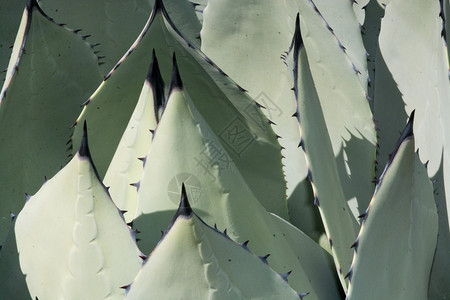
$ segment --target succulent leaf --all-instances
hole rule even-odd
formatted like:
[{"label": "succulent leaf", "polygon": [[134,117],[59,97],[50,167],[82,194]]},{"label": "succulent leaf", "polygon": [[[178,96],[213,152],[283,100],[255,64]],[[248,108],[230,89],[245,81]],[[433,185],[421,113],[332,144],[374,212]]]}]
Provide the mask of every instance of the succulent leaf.
[{"label": "succulent leaf", "polygon": [[[447,283],[442,284],[442,277],[450,272],[450,260],[448,260],[448,250],[450,246],[449,221],[450,207],[450,100],[450,91],[448,53],[446,42],[441,33],[444,27],[440,2],[436,1],[425,3],[418,1],[409,2],[393,0],[386,6],[385,15],[381,23],[381,30],[379,39],[381,52],[388,68],[397,84],[406,105],[405,110],[409,114],[414,108],[416,112],[414,128],[416,148],[420,149],[419,155],[422,162],[429,161],[427,169],[428,175],[439,182],[435,198],[436,203],[439,208],[439,232],[437,248],[430,281],[430,298],[439,298],[450,293],[450,287]],[[418,27],[411,33],[412,24]],[[417,20],[420,20],[420,26],[417,26]]]},{"label": "succulent leaf", "polygon": [[350,283],[347,298],[352,299],[379,299],[388,295],[394,299],[427,299],[429,277],[437,239],[438,225],[438,219],[433,196],[433,187],[427,175],[426,169],[419,159],[414,150],[414,139],[412,133],[411,120],[399,141],[399,145],[392,155],[381,178],[366,214],[358,238],[353,246],[355,253],[352,266],[349,273]]},{"label": "succulent leaf", "polygon": [[[229,1],[210,0],[203,14],[203,24],[201,33],[202,41],[202,50],[234,80],[248,91],[250,96],[258,103],[264,107],[262,110],[273,124],[274,132],[282,137],[279,141],[283,148],[282,153],[284,157],[284,171],[287,183],[287,198],[291,195],[298,184],[306,179],[306,165],[303,153],[298,147],[299,134],[297,121],[292,116],[296,109],[295,97],[291,89],[293,83],[289,71],[280,57],[289,47],[292,37],[291,26],[286,9],[280,2],[268,0],[260,1],[256,0],[250,1],[227,0]],[[233,55],[229,55],[229,49],[234,49]],[[226,16],[233,16],[232,20]]]},{"label": "succulent leaf", "polygon": [[[99,172],[102,177],[108,166],[138,98],[136,91],[140,91],[139,82],[143,81],[146,71],[145,67],[150,64],[150,53],[155,49],[163,78],[167,83],[171,75],[172,53],[176,53],[182,74],[184,87],[189,93],[196,106],[216,135],[220,137],[231,158],[236,164],[252,191],[268,210],[286,218],[285,191],[285,184],[282,173],[280,147],[266,119],[252,99],[238,86],[232,81],[208,58],[182,36],[173,24],[161,3],[153,13],[137,43],[129,51],[122,61],[117,65],[88,102],[79,118],[80,122],[85,119],[89,121],[92,140],[93,158],[100,163]],[[79,126],[75,127],[75,137],[81,135]]]},{"label": "succulent leaf", "polygon": [[127,222],[132,221],[136,210],[137,200],[137,189],[135,183],[139,182],[142,176],[143,168],[143,162],[138,159],[145,158],[150,146],[153,134],[150,130],[155,130],[159,119],[159,112],[165,97],[164,83],[161,77],[155,52],[153,52],[149,71],[143,85],[140,96],[133,113],[122,137],[103,181],[106,186],[110,186],[109,192],[116,205],[122,210],[127,211],[124,215]]},{"label": "succulent leaf", "polygon": [[80,104],[95,88],[101,80],[96,58],[88,44],[68,29],[51,21],[39,7],[36,2],[30,0],[24,12],[21,25],[15,43],[6,79],[0,97],[0,175],[0,240],[4,240],[9,226],[9,212],[18,213],[25,202],[25,193],[34,194],[43,182],[45,176],[52,177],[68,160],[67,155],[71,153],[71,144],[69,140],[71,135],[70,125],[80,112]]},{"label": "succulent leaf", "polygon": [[63,298],[68,299],[121,299],[125,293],[120,287],[130,283],[138,271],[142,263],[141,254],[130,231],[118,209],[113,203],[107,191],[100,181],[90,156],[87,144],[87,136],[84,135],[79,151],[69,164],[44,184],[38,192],[29,199],[17,217],[15,229],[21,269],[26,276],[26,281],[32,298],[49,299]]},{"label": "succulent leaf", "polygon": [[362,41],[359,26],[351,6],[351,0],[334,1],[331,5],[326,1],[318,1],[302,0],[297,2],[300,13],[302,17],[300,24],[304,45],[307,52],[312,75],[331,141],[338,168],[340,178],[345,197],[349,203],[355,216],[361,214],[366,208],[374,187],[372,183],[374,172],[374,166],[376,147],[376,135],[370,106],[367,100],[367,83],[368,75],[367,71],[366,54]]},{"label": "succulent leaf", "polygon": [[[415,132],[416,145],[420,148],[420,156],[423,162],[430,160],[428,171],[432,177],[439,169],[443,146],[448,140],[448,136],[449,120],[448,101],[450,97],[447,52],[441,33],[443,25],[439,16],[440,12],[440,6],[438,1],[434,1],[429,5],[420,1],[414,1],[415,5],[411,6],[410,2],[394,0],[386,7],[385,16],[381,22],[380,43],[381,52],[386,63],[403,96],[408,115],[412,110],[416,109]],[[411,24],[417,21],[419,15],[422,25],[414,32],[412,37],[409,33]],[[414,64],[410,63],[410,57],[414,57]],[[432,130],[433,134],[429,134]]]},{"label": "succulent leaf", "polygon": [[182,182],[186,185],[187,194],[191,200],[192,206],[199,216],[209,224],[217,224],[218,228],[225,229],[229,237],[240,243],[251,240],[249,247],[254,253],[263,257],[270,253],[269,262],[272,268],[281,274],[293,270],[288,282],[295,290],[306,290],[311,293],[311,298],[317,297],[308,278],[303,271],[301,263],[278,227],[274,224],[269,215],[249,188],[225,147],[206,122],[185,90],[175,88],[170,95],[165,112],[157,129],[149,151],[138,195],[138,206],[133,225],[141,231],[139,245],[146,254],[154,248],[160,237],[160,231],[168,226],[169,216],[174,214],[176,209]]},{"label": "succulent leaf", "polygon": [[286,283],[282,277],[265,264],[256,256],[240,245],[234,242],[226,235],[209,226],[193,212],[188,203],[185,191],[181,196],[182,200],[168,231],[147,259],[144,265],[129,288],[125,299],[129,300],[146,298],[169,299],[187,298],[188,299],[299,299],[297,293]]},{"label": "succulent leaf", "polygon": [[[102,0],[81,0],[77,1],[63,0],[42,0],[42,8],[49,13],[59,22],[65,22],[70,28],[77,29],[81,29],[81,34],[90,36],[87,40],[96,45],[95,50],[99,52],[102,73],[106,75],[128,50],[140,33],[146,22],[154,4],[154,0],[138,0],[122,2],[118,1],[106,2]],[[163,0],[176,25],[190,41],[199,45],[198,41],[195,37],[200,30],[201,26],[197,19],[192,6],[187,0]]]},{"label": "succulent leaf", "polygon": [[292,72],[295,83],[294,89],[298,98],[298,112],[297,116],[300,124],[301,140],[300,144],[305,153],[314,194],[314,203],[319,209],[330,244],[337,271],[340,277],[342,286],[346,290],[343,271],[350,267],[352,256],[350,247],[356,237],[359,227],[348,205],[342,189],[337,167],[322,110],[317,93],[315,89],[306,53],[303,48],[299,28],[298,26],[289,57],[293,60]]},{"label": "succulent leaf", "polygon": [[313,287],[316,292],[319,299],[341,299],[342,290],[337,276],[336,275],[334,263],[331,255],[304,233],[288,222],[273,214],[270,214],[274,223],[279,227],[287,241],[294,250]]}]

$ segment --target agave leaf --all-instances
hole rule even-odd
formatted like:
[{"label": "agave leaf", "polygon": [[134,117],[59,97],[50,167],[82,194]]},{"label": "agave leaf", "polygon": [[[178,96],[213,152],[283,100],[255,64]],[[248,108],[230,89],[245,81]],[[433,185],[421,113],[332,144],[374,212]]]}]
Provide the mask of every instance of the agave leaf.
[{"label": "agave leaf", "polygon": [[303,48],[300,32],[299,19],[297,19],[297,28],[290,54],[293,61],[292,69],[293,77],[295,81],[294,90],[298,98],[298,110],[296,115],[299,121],[301,134],[301,140],[300,144],[305,152],[311,181],[315,197],[314,202],[318,206],[329,242],[342,287],[346,290],[343,271],[350,267],[352,256],[350,247],[356,237],[359,227],[348,205],[342,189],[337,167],[322,110],[314,85],[306,52]]},{"label": "agave leaf", "polygon": [[9,224],[9,212],[18,213],[25,202],[25,193],[34,194],[43,182],[45,176],[51,177],[68,161],[67,156],[71,152],[69,139],[71,135],[70,125],[79,113],[83,98],[90,94],[102,79],[97,65],[97,60],[90,47],[83,39],[67,29],[52,22],[40,9],[34,1],[29,1],[23,16],[21,26],[14,47],[7,78],[0,96],[0,196],[0,239],[4,240]]},{"label": "agave leaf", "polygon": [[8,66],[12,50],[11,49],[14,44],[16,34],[21,22],[21,16],[23,13],[24,7],[26,3],[23,1],[5,1],[0,7],[0,73],[0,79],[4,79],[5,73],[4,73]]},{"label": "agave leaf", "polygon": [[369,3],[375,1],[365,0],[360,1],[362,0],[357,1],[355,0],[351,0],[353,9],[357,20],[360,25],[361,25],[365,23],[366,13],[366,8]]},{"label": "agave leaf", "polygon": [[449,214],[448,210],[450,206],[448,192],[450,189],[450,180],[449,167],[444,174],[444,163],[442,162],[439,171],[431,178],[434,185],[434,196],[438,212],[438,223],[439,228],[437,245],[432,268],[428,293],[428,299],[446,299],[450,293],[450,288],[448,284],[448,275],[450,271],[449,251],[450,247]]},{"label": "agave leaf", "polygon": [[[416,112],[416,120],[414,126],[416,147],[420,149],[419,155],[422,162],[429,161],[428,168],[428,175],[440,183],[435,198],[436,203],[439,208],[439,229],[438,244],[430,281],[430,298],[437,299],[444,295],[450,294],[450,286],[442,283],[442,278],[447,277],[450,271],[450,262],[448,258],[448,251],[450,244],[449,224],[450,202],[450,101],[448,53],[445,41],[442,36],[444,27],[440,2],[424,3],[420,1],[408,2],[392,0],[386,8],[385,15],[382,21],[379,41],[382,55],[403,97],[408,115],[414,108]],[[418,28],[411,33],[411,24]],[[417,20],[420,20],[420,26],[417,26]]]},{"label": "agave leaf", "polygon": [[314,196],[311,184],[308,178],[307,178],[298,185],[287,200],[289,219],[290,223],[292,224],[317,242],[324,233],[324,229],[320,214],[314,205]]},{"label": "agave leaf", "polygon": [[[69,1],[71,0],[41,0],[40,3],[43,9],[53,16],[59,22],[64,22],[71,28],[77,30],[81,29],[82,34],[88,36],[88,40],[95,46],[95,49],[98,53],[101,71],[105,76],[109,72],[125,53],[139,35],[146,22],[154,4],[154,0],[135,0],[123,2],[119,1],[87,0]],[[198,36],[201,26],[195,15],[193,7],[187,0],[172,0],[164,2],[175,24],[185,35],[192,42],[199,45]]]},{"label": "agave leaf", "polygon": [[377,1],[371,1],[366,8],[366,17],[364,25],[364,32],[363,39],[367,50],[369,54],[368,58],[369,72],[371,79],[369,86],[369,96],[373,99],[372,104],[372,108],[377,128],[377,158],[375,173],[375,177],[379,178],[384,170],[378,166],[383,166],[388,162],[389,157],[397,142],[400,133],[405,126],[407,122],[408,117],[405,111],[405,106],[401,94],[398,89],[397,84],[393,79],[380,52],[378,41],[379,32],[380,32],[381,19],[384,15],[384,10]]},{"label": "agave leaf", "polygon": [[155,133],[147,158],[142,179],[139,185],[137,214],[133,222],[134,227],[140,231],[140,248],[146,253],[151,251],[161,237],[160,232],[169,225],[170,216],[176,211],[182,182],[186,184],[188,196],[192,199],[192,206],[206,223],[217,224],[218,228],[227,229],[227,234],[234,240],[242,243],[251,239],[250,248],[255,254],[263,256],[270,253],[270,264],[278,273],[286,273],[292,271],[289,282],[294,289],[310,292],[310,298],[318,298],[302,268],[301,263],[278,227],[274,224],[266,210],[262,206],[249,188],[225,147],[206,122],[181,84],[175,67],[174,78],[166,109]]},{"label": "agave leaf", "polygon": [[348,294],[348,299],[376,299],[385,298],[387,294],[391,299],[427,299],[429,276],[437,239],[438,227],[438,219],[433,196],[433,186],[428,178],[426,169],[414,152],[414,140],[412,132],[412,117],[385,169],[370,205],[364,217],[364,221],[359,236],[354,245],[355,253],[352,268],[349,273],[350,283]]},{"label": "agave leaf", "polygon": [[[293,81],[289,71],[280,57],[290,45],[294,20],[289,19],[289,10],[278,1],[262,1],[209,1],[204,13],[204,20],[201,33],[202,41],[202,50],[229,75],[248,91],[250,96],[263,107],[263,111],[271,122],[273,130],[281,137],[279,141],[282,147],[283,163],[283,169],[287,186],[286,194],[289,211],[289,220],[298,226],[312,237],[318,239],[323,230],[317,211],[313,207],[312,202],[313,196],[311,192],[310,185],[306,178],[307,170],[304,155],[298,147],[299,135],[298,125],[296,119],[292,117],[296,109],[295,95],[292,91]],[[229,55],[230,49],[233,49],[233,55]]]},{"label": "agave leaf", "polygon": [[299,229],[274,214],[270,214],[274,223],[276,223],[295,252],[315,290],[319,299],[342,299],[342,290],[338,279],[334,270],[335,267],[331,255],[318,244]]},{"label": "agave leaf", "polygon": [[[366,4],[363,9],[365,14],[365,16],[362,28],[362,37],[367,53],[367,61],[369,78],[368,87],[368,94],[371,99],[374,99],[374,91],[377,81],[375,76],[379,74],[375,73],[376,68],[377,70],[376,64],[378,57],[379,50],[378,43],[378,39],[380,28],[381,19],[384,15],[384,9],[380,7],[377,1],[373,0]],[[372,110],[373,111],[375,100],[370,102]],[[401,128],[403,128],[406,123],[404,123]],[[388,148],[392,150],[392,147]]]},{"label": "agave leaf", "polygon": [[[326,0],[302,0],[298,1],[301,15],[303,15],[302,7],[304,10],[306,4],[315,10],[316,15],[320,16],[322,23],[321,28],[327,27],[338,42],[339,46],[343,46],[346,58],[350,60],[353,67],[361,82],[361,85],[366,92],[368,75],[366,52],[361,35],[360,25],[353,9],[354,1],[340,0],[330,2]],[[313,22],[307,27],[312,31]],[[313,37],[311,38],[317,43],[319,42]],[[309,17],[304,20],[311,20]],[[364,3],[364,0],[358,2]],[[310,47],[305,45],[307,49]],[[328,38],[323,43],[327,42]]]},{"label": "agave leaf", "polygon": [[178,299],[182,298],[199,299],[299,299],[299,295],[274,271],[258,257],[249,252],[244,246],[237,244],[224,234],[208,226],[194,213],[189,205],[184,185],[180,205],[172,223],[160,242],[147,259],[143,267],[130,287],[125,298],[128,300],[148,298],[163,299]]},{"label": "agave leaf", "polygon": [[[283,161],[283,169],[287,186],[286,194],[290,221],[316,240],[324,230],[317,212],[312,205],[313,196],[310,188],[310,184],[306,178],[307,170],[304,155],[298,147],[299,135],[298,124],[292,116],[296,109],[295,95],[292,91],[293,82],[289,71],[280,57],[290,45],[293,30],[292,21],[289,17],[291,10],[278,2],[270,1],[209,1],[204,14],[204,20],[201,33],[202,39],[202,50],[210,57],[228,74],[249,92],[256,102],[263,106],[263,111],[272,123],[272,127],[278,136],[282,136],[279,140],[282,147]],[[229,55],[229,50],[233,48],[233,55]],[[232,15],[233,22],[229,22]],[[260,20],[264,20],[263,27]]]},{"label": "agave leaf", "polygon": [[[428,172],[432,176],[436,173],[439,167],[444,143],[449,141],[446,121],[450,117],[446,105],[450,98],[448,71],[447,51],[441,35],[442,27],[442,21],[440,17],[440,6],[438,1],[431,3],[425,3],[421,1],[415,1],[413,6],[410,2],[394,0],[390,2],[386,9],[385,16],[382,21],[379,41],[381,52],[386,63],[403,96],[408,114],[414,109],[416,110],[415,133],[416,144],[420,149],[420,156],[423,161],[429,161]],[[412,33],[410,29],[411,24],[415,24],[419,18],[421,25]],[[409,63],[414,57],[414,64]]]},{"label": "agave leaf", "polygon": [[[161,2],[157,1],[154,11],[137,43],[129,50],[128,54],[107,77],[85,107],[79,119],[89,121],[92,139],[93,159],[100,162],[99,174],[103,176],[129,120],[139,95],[140,85],[144,78],[151,58],[150,53],[155,49],[163,79],[169,83],[173,52],[177,54],[179,66],[183,71],[183,83],[201,113],[216,135],[221,137],[221,141],[243,175],[245,180],[257,197],[268,210],[284,217],[287,215],[285,201],[285,185],[282,172],[280,147],[270,126],[252,99],[247,95],[196,48],[181,36],[171,21]],[[75,137],[80,136],[80,129],[78,125],[75,129]]]},{"label": "agave leaf", "polygon": [[196,13],[198,19],[201,24],[203,23],[203,12],[208,3],[208,0],[198,0],[200,1],[192,0],[188,0],[190,1],[192,5],[194,5]]},{"label": "agave leaf", "polygon": [[15,233],[15,225],[16,219],[14,215],[5,243],[2,246],[0,252],[0,295],[1,299],[10,300],[15,300],[30,299],[30,295],[26,284],[25,277],[20,268],[19,261],[19,254],[17,248]]},{"label": "agave leaf", "polygon": [[137,190],[134,185],[139,182],[142,176],[143,168],[152,138],[152,133],[156,128],[159,117],[159,111],[165,99],[164,92],[164,83],[161,77],[155,52],[154,51],[149,71],[145,80],[138,102],[119,144],[103,181],[106,186],[110,186],[109,191],[115,203],[122,211],[126,211],[124,215],[127,222],[132,221],[136,210],[137,200]]},{"label": "agave leaf", "polygon": [[383,168],[378,167],[383,166],[389,161],[389,157],[397,142],[400,134],[407,122],[408,116],[405,110],[405,105],[403,101],[402,96],[380,52],[379,47],[377,50],[375,68],[376,68],[374,94],[374,116],[377,120],[378,136],[377,163],[376,177],[379,178],[383,172]]},{"label": "agave leaf", "polygon": [[[276,123],[272,126],[277,135],[282,137],[279,142],[283,148],[282,153],[284,157],[284,171],[287,183],[287,197],[289,197],[300,183],[305,180],[307,171],[304,155],[298,147],[299,136],[298,125],[295,118],[290,117],[295,113],[296,106],[294,94],[291,89],[293,84],[289,71],[280,57],[289,47],[292,37],[292,33],[285,8],[280,2],[268,0],[260,1],[230,1],[210,0],[204,12],[204,19],[201,33],[202,41],[202,50],[234,80],[248,91],[250,96],[263,107],[263,111],[271,122]],[[232,48],[234,55],[229,55]]]},{"label": "agave leaf", "polygon": [[[301,30],[314,82],[326,122],[334,153],[338,160],[338,168],[344,193],[347,200],[352,206],[352,210],[356,216],[363,212],[366,208],[374,187],[372,183],[376,148],[376,135],[370,107],[367,99],[367,72],[366,53],[363,46],[359,27],[349,0],[333,1],[332,5],[326,1],[320,1],[298,0],[297,4],[302,17]],[[341,24],[342,19],[347,21]]]},{"label": "agave leaf", "polygon": [[97,175],[90,156],[85,133],[79,151],[69,164],[43,185],[39,191],[29,199],[17,218],[15,230],[21,268],[26,277],[27,284],[32,298],[51,299],[61,298],[68,299],[123,299],[124,291],[120,287],[129,284],[137,273],[142,263],[141,254],[130,231],[118,209],[113,203]]}]

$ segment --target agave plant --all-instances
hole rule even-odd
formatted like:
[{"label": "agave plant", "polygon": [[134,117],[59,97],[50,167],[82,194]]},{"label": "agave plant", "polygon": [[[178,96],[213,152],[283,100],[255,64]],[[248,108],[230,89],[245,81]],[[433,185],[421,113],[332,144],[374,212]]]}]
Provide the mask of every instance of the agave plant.
[{"label": "agave plant", "polygon": [[7,66],[0,102],[0,237],[4,242],[0,254],[1,299],[287,299],[449,299],[449,153],[450,103],[446,19],[449,1],[386,1],[262,0],[156,1],[139,0],[125,4],[96,1],[29,0],[26,4],[11,0],[0,8],[0,64]]}]

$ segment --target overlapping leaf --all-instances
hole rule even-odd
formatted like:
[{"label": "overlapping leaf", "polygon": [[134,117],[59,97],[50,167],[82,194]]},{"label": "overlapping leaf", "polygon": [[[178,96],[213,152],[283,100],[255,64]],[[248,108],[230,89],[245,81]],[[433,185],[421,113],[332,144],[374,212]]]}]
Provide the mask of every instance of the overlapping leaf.
[{"label": "overlapping leaf", "polygon": [[26,281],[32,298],[51,299],[63,298],[68,299],[121,299],[125,291],[119,287],[130,284],[142,264],[141,254],[130,231],[118,209],[112,202],[106,189],[99,180],[91,160],[87,143],[87,136],[84,135],[80,150],[67,166],[42,186],[38,192],[29,199],[17,218],[15,230],[21,268],[26,277]]},{"label": "overlapping leaf", "polygon": [[69,30],[51,21],[40,9],[34,1],[29,1],[17,36],[6,80],[0,96],[0,217],[0,240],[4,240],[9,224],[9,212],[18,213],[25,202],[25,193],[34,193],[44,181],[45,176],[50,177],[67,163],[71,145],[67,143],[71,135],[70,125],[80,112],[80,104],[95,88],[101,80],[96,58],[88,44]]},{"label": "overlapping leaf", "polygon": [[206,225],[192,210],[188,202],[184,185],[180,205],[169,228],[158,245],[152,252],[134,281],[128,289],[126,299],[130,300],[147,298],[162,299],[176,299],[180,298],[199,299],[297,299],[304,297],[298,295],[283,279],[258,257],[249,252],[245,247],[237,244],[224,234]]},{"label": "overlapping leaf", "polygon": [[[154,0],[129,0],[125,2],[119,1],[87,0],[69,1],[71,0],[41,0],[41,6],[46,11],[57,21],[66,23],[69,27],[78,30],[82,29],[81,34],[86,35],[88,40],[95,45],[95,49],[99,57],[100,67],[104,76],[108,73],[126,52],[139,35],[146,22],[154,4]],[[201,26],[197,19],[192,5],[186,0],[171,0],[164,2],[176,25],[191,42],[199,44],[198,36]]]},{"label": "overlapping leaf", "polygon": [[[167,83],[170,75],[172,53],[176,52],[183,77],[184,86],[191,96],[196,106],[216,135],[220,137],[222,143],[242,174],[244,179],[258,199],[270,211],[286,218],[285,185],[281,168],[281,160],[280,147],[269,124],[252,99],[218,69],[215,65],[190,43],[181,36],[170,20],[161,2],[157,0],[155,8],[141,36],[123,59],[108,76],[88,102],[79,120],[88,120],[92,142],[92,154],[95,161],[99,161],[99,174],[103,176],[135,107],[151,57],[151,51],[155,49],[162,75]],[[80,129],[78,125],[75,129],[75,137],[80,137]]]},{"label": "overlapping leaf", "polygon": [[374,187],[372,183],[374,172],[375,151],[376,139],[375,129],[369,104],[367,100],[367,74],[366,53],[363,46],[359,26],[351,6],[351,1],[320,1],[300,0],[296,2],[302,18],[301,30],[314,82],[326,122],[334,153],[337,158],[339,174],[345,197],[349,202],[356,217],[366,209]]},{"label": "overlapping leaf", "polygon": [[[438,182],[435,200],[439,208],[438,212],[440,221],[438,244],[430,281],[430,298],[439,298],[450,293],[449,284],[442,284],[442,277],[450,272],[450,262],[447,258],[450,245],[449,223],[450,199],[450,88],[448,73],[449,68],[447,48],[443,36],[444,32],[443,15],[439,1],[427,3],[420,1],[411,2],[398,0],[391,0],[386,8],[385,15],[381,24],[381,30],[379,39],[381,52],[388,68],[397,84],[406,105],[405,109],[408,114],[415,108],[416,114],[414,128],[416,145],[420,150],[419,154],[422,162],[429,161],[428,168],[428,175]],[[411,25],[417,30],[411,31]]]},{"label": "overlapping leaf", "polygon": [[347,287],[344,278],[344,271],[350,267],[352,256],[350,247],[356,237],[359,227],[348,205],[342,189],[337,167],[321,106],[314,85],[306,53],[303,48],[299,25],[302,21],[297,18],[297,27],[289,57],[291,61],[292,72],[295,83],[294,90],[297,96],[298,106],[297,116],[300,124],[301,140],[300,144],[305,152],[309,171],[309,175],[314,191],[314,202],[318,206],[330,244],[331,249],[344,291]]},{"label": "overlapping leaf", "polygon": [[[289,219],[311,236],[317,239],[323,229],[312,205],[312,196],[306,176],[307,170],[304,155],[298,147],[299,135],[298,125],[296,119],[292,117],[296,109],[296,103],[294,94],[292,90],[293,82],[290,72],[281,58],[291,43],[294,20],[290,18],[282,2],[272,1],[209,1],[204,13],[204,20],[201,33],[202,41],[202,50],[220,66],[232,79],[249,91],[249,95],[263,107],[263,111],[271,122],[274,130],[280,137],[279,141],[282,147],[283,161],[283,169],[287,185],[286,195],[289,209]],[[233,55],[229,55],[231,49],[233,49]]]},{"label": "overlapping leaf", "polygon": [[301,262],[280,230],[246,184],[240,171],[219,139],[208,125],[183,87],[175,67],[171,91],[165,111],[156,131],[145,163],[143,177],[139,184],[137,213],[132,225],[141,232],[139,245],[145,253],[150,252],[160,239],[161,231],[169,225],[170,216],[176,212],[181,184],[185,183],[188,196],[191,200],[192,206],[206,223],[217,224],[218,228],[227,229],[227,234],[234,240],[241,243],[251,239],[249,247],[255,254],[263,256],[270,253],[270,265],[279,273],[292,272],[289,282],[294,289],[311,293],[310,298],[317,298],[315,288],[305,274]]},{"label": "overlapping leaf", "polygon": [[164,86],[160,73],[156,56],[153,52],[150,68],[146,78],[137,104],[125,131],[118,146],[104,179],[104,184],[110,187],[109,191],[115,203],[121,210],[125,211],[124,216],[128,222],[132,221],[136,210],[137,200],[137,190],[134,185],[139,182],[142,176],[143,164],[151,143],[153,132],[156,128],[165,101]]},{"label": "overlapping leaf", "polygon": [[398,143],[397,147],[386,167],[364,219],[359,236],[354,245],[355,253],[352,268],[349,273],[350,283],[348,294],[348,299],[378,299],[388,297],[394,299],[427,299],[428,293],[429,276],[436,245],[438,229],[438,219],[433,196],[433,187],[427,175],[427,171],[420,161],[414,150],[414,139],[412,133],[412,120],[411,120]]}]

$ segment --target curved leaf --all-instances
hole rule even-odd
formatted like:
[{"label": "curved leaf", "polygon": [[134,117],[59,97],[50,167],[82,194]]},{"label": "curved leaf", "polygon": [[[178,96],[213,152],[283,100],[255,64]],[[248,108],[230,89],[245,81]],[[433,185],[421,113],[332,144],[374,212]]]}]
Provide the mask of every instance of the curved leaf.
[{"label": "curved leaf", "polygon": [[293,59],[292,72],[295,83],[294,88],[298,103],[298,110],[296,114],[300,125],[301,139],[300,144],[306,155],[307,164],[309,169],[308,173],[314,192],[314,203],[318,207],[330,245],[335,263],[342,286],[346,291],[346,285],[343,272],[350,267],[352,256],[350,247],[356,237],[359,226],[352,213],[344,195],[338,171],[320,102],[314,86],[306,52],[303,47],[300,31],[301,19],[297,19],[297,28],[289,58]]},{"label": "curved leaf", "polygon": [[295,119],[291,117],[295,112],[296,108],[295,97],[291,89],[293,84],[289,71],[280,57],[289,47],[292,37],[292,30],[286,10],[281,2],[268,0],[238,1],[234,0],[222,1],[216,1],[210,0],[204,12],[203,24],[201,34],[203,51],[240,85],[249,91],[249,95],[264,108],[263,111],[273,124],[273,129],[281,138],[279,142],[283,148],[282,153],[285,158],[283,167],[287,183],[287,197],[289,197],[300,183],[305,180],[307,171],[304,155],[298,147],[299,135],[298,125]]},{"label": "curved leaf", "polygon": [[9,223],[9,213],[19,213],[25,201],[25,193],[34,194],[44,181],[45,176],[51,177],[64,165],[68,162],[67,156],[71,151],[69,139],[71,135],[70,125],[79,113],[83,98],[90,94],[101,80],[96,58],[88,44],[69,30],[51,21],[33,1],[29,1],[23,16],[21,26],[14,47],[7,78],[0,96],[0,199],[0,240],[4,239]]},{"label": "curved leaf", "polygon": [[331,255],[304,233],[289,223],[274,214],[270,214],[274,223],[278,226],[295,252],[315,290],[319,299],[342,299],[341,295],[343,291],[340,286],[339,280],[336,275],[335,268]]},{"label": "curved leaf", "polygon": [[105,188],[99,180],[91,160],[87,143],[87,138],[85,134],[79,151],[69,164],[51,179],[33,196],[29,199],[17,218],[15,230],[21,268],[26,276],[27,285],[33,298],[50,299],[62,298],[67,299],[122,299],[125,291],[119,287],[129,284],[140,268],[142,261],[134,239],[121,214],[110,198]]},{"label": "curved leaf", "polygon": [[[382,21],[379,42],[382,55],[402,95],[408,114],[415,108],[416,114],[414,127],[416,147],[420,149],[419,155],[422,162],[429,161],[428,168],[428,175],[439,182],[435,198],[438,208],[439,220],[439,229],[438,244],[432,270],[430,286],[430,298],[437,299],[450,293],[450,288],[448,284],[442,284],[442,278],[447,277],[450,270],[450,262],[447,258],[450,245],[449,221],[450,209],[450,93],[448,54],[447,47],[443,36],[445,25],[442,18],[442,9],[439,1],[430,2],[391,0],[385,9],[385,16]],[[413,31],[409,30],[412,25],[418,28]]]},{"label": "curved leaf", "polygon": [[355,253],[352,268],[349,273],[350,283],[348,294],[348,299],[378,299],[388,297],[394,299],[427,299],[429,277],[437,239],[438,227],[438,219],[433,196],[433,187],[427,175],[427,171],[414,152],[414,141],[412,133],[412,119],[403,134],[382,176],[370,205],[364,217],[364,221],[359,235],[354,245]]},{"label": "curved leaf", "polygon": [[115,203],[122,211],[126,211],[124,215],[127,222],[131,222],[136,211],[137,201],[137,190],[134,185],[141,180],[145,158],[150,146],[153,134],[152,133],[156,128],[159,117],[159,102],[164,102],[164,83],[159,72],[158,64],[154,51],[153,54],[149,72],[145,81],[137,104],[132,115],[119,144],[103,181],[106,186],[110,186],[109,191]]},{"label": "curved leaf", "polygon": [[351,6],[351,0],[333,1],[332,5],[326,1],[298,0],[298,6],[301,16],[301,32],[308,58],[312,76],[331,141],[334,154],[337,158],[337,165],[344,194],[356,216],[365,211],[374,188],[372,182],[374,175],[374,166],[376,150],[376,135],[370,106],[367,100],[367,69],[366,54],[362,41],[360,30]]},{"label": "curved leaf", "polygon": [[280,275],[275,272],[258,257],[249,252],[245,247],[237,244],[224,234],[206,225],[191,209],[183,186],[183,191],[180,205],[172,223],[160,242],[150,255],[128,291],[125,299],[129,300],[146,298],[163,299],[177,299],[182,298],[197,299],[299,299],[299,295],[293,290],[289,286]]},{"label": "curved leaf", "polygon": [[[183,78],[183,83],[196,106],[216,135],[220,137],[222,142],[252,191],[268,210],[286,218],[285,187],[281,166],[281,158],[280,147],[270,126],[252,99],[218,69],[208,58],[181,36],[171,21],[161,2],[158,0],[152,15],[138,40],[121,62],[117,65],[88,102],[78,121],[89,120],[92,139],[93,158],[100,163],[99,174],[103,176],[129,120],[138,99],[140,89],[151,58],[150,53],[155,49],[163,78],[168,83],[172,61],[172,53],[176,53]],[[81,133],[79,125],[75,129],[75,137],[79,137]]]},{"label": "curved leaf", "polygon": [[[63,22],[75,30],[80,30],[95,47],[99,60],[102,73],[106,75],[122,57],[140,34],[151,12],[155,0],[129,0],[124,2],[120,1],[86,0],[70,1],[72,0],[41,0],[40,5],[59,22]],[[191,42],[199,45],[198,36],[201,26],[195,15],[193,7],[187,0],[171,0],[164,2],[175,24]]]},{"label": "curved leaf", "polygon": [[262,256],[271,253],[270,264],[279,273],[292,272],[289,283],[296,290],[304,290],[311,293],[311,298],[317,297],[295,253],[290,247],[284,236],[246,184],[241,174],[222,143],[202,117],[182,85],[175,69],[171,92],[164,114],[155,133],[147,158],[142,179],[139,184],[137,212],[133,224],[140,232],[140,247],[145,253],[150,252],[159,240],[161,231],[169,225],[170,217],[176,211],[181,185],[184,181],[193,207],[201,218],[210,224],[217,224],[218,228],[226,228],[229,236],[238,242],[251,241],[250,248],[255,253]]}]

